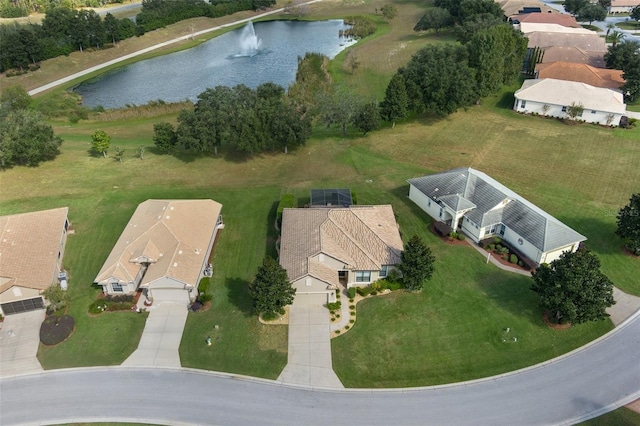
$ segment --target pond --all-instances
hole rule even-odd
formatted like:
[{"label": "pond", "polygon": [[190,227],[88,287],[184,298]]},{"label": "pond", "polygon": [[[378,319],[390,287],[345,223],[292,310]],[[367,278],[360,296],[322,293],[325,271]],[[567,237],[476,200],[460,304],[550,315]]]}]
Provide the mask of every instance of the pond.
[{"label": "pond", "polygon": [[156,100],[176,102],[188,99],[194,102],[200,92],[219,85],[232,86],[242,84],[254,88],[262,83],[273,82],[286,88],[294,82],[299,58],[310,52],[320,53],[332,58],[355,41],[340,37],[340,31],[349,27],[341,20],[311,22],[291,21],[277,21],[250,23],[244,27],[221,35],[193,48],[138,62],[107,73],[76,86],[73,90],[83,96],[83,105],[91,107],[117,108],[129,105],[140,105]]}]

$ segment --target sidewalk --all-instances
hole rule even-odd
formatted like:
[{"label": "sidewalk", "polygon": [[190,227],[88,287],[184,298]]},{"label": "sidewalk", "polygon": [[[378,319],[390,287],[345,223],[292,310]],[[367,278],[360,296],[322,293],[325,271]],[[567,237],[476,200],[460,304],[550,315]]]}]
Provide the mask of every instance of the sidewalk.
[{"label": "sidewalk", "polygon": [[485,250],[480,247],[469,239],[466,239],[469,245],[475,249],[487,259],[488,258],[490,262],[499,268],[503,270],[523,275],[527,276],[531,276],[530,271],[525,271],[521,269],[508,266],[503,264],[498,261]]}]

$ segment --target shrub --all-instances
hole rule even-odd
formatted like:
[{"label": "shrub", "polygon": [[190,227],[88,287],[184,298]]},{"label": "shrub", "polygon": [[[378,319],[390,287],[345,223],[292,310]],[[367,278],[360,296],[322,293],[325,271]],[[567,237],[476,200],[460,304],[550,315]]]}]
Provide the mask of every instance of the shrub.
[{"label": "shrub", "polygon": [[351,327],[349,325],[345,325],[344,329],[347,330]]},{"label": "shrub", "polygon": [[281,198],[281,199],[277,207],[277,220],[280,225],[282,219],[282,215],[284,208],[291,208],[295,206],[295,199],[294,195],[290,194],[284,194]]},{"label": "shrub", "polygon": [[352,298],[350,298],[349,301],[350,303],[354,303],[354,299]]},{"label": "shrub", "polygon": [[205,293],[201,293],[198,297],[197,300],[201,303],[203,304],[212,300],[213,296],[210,294]]},{"label": "shrub", "polygon": [[353,310],[357,307],[354,305],[350,305],[349,308],[351,310]]},{"label": "shrub", "polygon": [[497,247],[493,244],[489,244],[488,246],[487,244],[487,249],[490,251],[492,251]]},{"label": "shrub", "polygon": [[509,259],[510,263],[515,264],[519,263],[518,262],[518,259],[516,255],[515,254],[511,254]]},{"label": "shrub", "polygon": [[337,319],[333,317],[329,320],[331,320],[331,322],[333,322]]},{"label": "shrub", "polygon": [[508,254],[509,252],[508,248],[506,247],[501,247],[501,249],[499,251],[500,254]]},{"label": "shrub", "polygon": [[349,321],[351,324],[355,323],[355,320],[354,319],[350,319]]},{"label": "shrub", "polygon": [[495,237],[493,238],[493,242],[495,245],[499,245],[502,241],[500,237]]},{"label": "shrub", "polygon": [[501,244],[497,244],[495,247],[496,251],[499,252],[503,249],[503,246]]},{"label": "shrub", "polygon": [[518,264],[520,267],[524,267],[524,263],[521,259],[520,261],[519,259]]},{"label": "shrub", "polygon": [[352,287],[347,290],[348,296],[350,300],[351,302],[352,300],[350,299],[354,299],[356,294],[356,288],[354,287]]},{"label": "shrub", "polygon": [[268,312],[262,314],[262,319],[265,321],[270,321],[275,320],[278,316],[279,315],[275,312]]},{"label": "shrub", "polygon": [[133,300],[134,299],[132,295],[122,295],[118,296],[108,296],[103,299],[99,299],[93,302],[89,307],[88,311],[92,314],[99,314],[106,311],[121,311],[132,310],[134,305]]},{"label": "shrub", "polygon": [[68,315],[61,316],[63,317],[52,316],[48,317],[42,324],[40,330],[40,341],[44,344],[50,346],[60,343],[69,337],[75,328],[75,323],[74,318]]},{"label": "shrub", "polygon": [[465,236],[464,234],[460,233],[457,234],[457,239],[461,241],[464,241],[466,237]]},{"label": "shrub", "polygon": [[357,287],[357,293],[364,297],[368,296],[371,293],[372,289],[371,287],[367,286],[363,287]]},{"label": "shrub", "polygon": [[449,237],[453,239],[459,238],[458,237],[458,233],[454,231],[453,231],[449,233]]},{"label": "shrub", "polygon": [[329,310],[329,311],[333,311],[332,312],[340,309],[341,307],[341,302],[337,301],[338,302],[334,302],[328,303],[325,305]]},{"label": "shrub", "polygon": [[201,293],[205,293],[207,292],[210,281],[211,280],[207,277],[203,277],[200,281],[198,287],[198,292]]},{"label": "shrub", "polygon": [[371,291],[370,294],[370,295],[374,296],[377,295],[377,291],[373,290],[375,291]]},{"label": "shrub", "polygon": [[342,332],[340,330],[336,330],[335,332],[336,334],[340,334]]}]

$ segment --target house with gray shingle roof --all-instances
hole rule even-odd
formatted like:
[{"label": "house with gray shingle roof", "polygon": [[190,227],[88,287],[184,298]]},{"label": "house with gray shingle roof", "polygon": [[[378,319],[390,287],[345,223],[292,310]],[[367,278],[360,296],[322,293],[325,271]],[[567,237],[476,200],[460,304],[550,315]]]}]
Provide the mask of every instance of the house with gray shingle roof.
[{"label": "house with gray shingle roof", "polygon": [[389,270],[399,263],[403,245],[391,205],[379,206],[352,206],[345,208],[288,208],[283,210],[280,246],[280,265],[287,270],[289,279],[296,290],[296,297],[303,295],[317,295],[332,303],[335,299],[335,290],[342,286],[350,287],[367,285],[386,276]]},{"label": "house with gray shingle roof", "polygon": [[133,294],[137,291],[142,291],[144,296],[155,303],[167,300],[188,304],[197,297],[197,287],[207,268],[209,259],[218,231],[224,227],[221,214],[222,205],[212,200],[147,200],[139,205],[132,216],[93,282],[103,287],[104,294],[113,295]]},{"label": "house with gray shingle roof", "polygon": [[586,238],[484,173],[472,168],[459,168],[431,175],[409,179],[409,198],[434,219],[448,224],[455,230],[462,231],[476,242],[489,237],[500,237],[530,259],[538,264],[551,262],[567,251],[574,252]]}]

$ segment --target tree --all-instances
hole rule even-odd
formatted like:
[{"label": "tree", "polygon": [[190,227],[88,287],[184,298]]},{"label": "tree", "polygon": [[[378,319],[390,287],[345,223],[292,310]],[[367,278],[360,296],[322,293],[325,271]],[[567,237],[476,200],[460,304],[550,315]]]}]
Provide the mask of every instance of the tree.
[{"label": "tree", "polygon": [[118,146],[117,146],[113,149],[115,149],[115,153],[114,158],[121,163],[122,163],[122,159],[124,155],[125,149],[123,149]]},{"label": "tree", "polygon": [[425,31],[433,28],[437,34],[440,29],[453,25],[453,18],[447,9],[438,7],[428,8],[417,24],[414,27],[414,31]]},{"label": "tree", "polygon": [[598,0],[597,3],[599,5],[606,10],[611,6],[612,0]]},{"label": "tree", "polygon": [[581,104],[577,104],[573,101],[567,108],[566,112],[572,121],[575,121],[578,117],[582,117],[584,110],[584,106]]},{"label": "tree", "polygon": [[616,27],[615,23],[609,22],[606,26],[606,30],[605,39],[607,39],[612,29],[613,31]]},{"label": "tree", "polygon": [[532,274],[533,282],[531,289],[540,296],[539,304],[542,309],[552,315],[558,323],[568,323],[577,324],[589,321],[601,320],[608,316],[605,309],[615,304],[613,297],[613,284],[600,270],[600,263],[597,257],[584,247],[575,252],[566,252],[549,264],[541,264]]},{"label": "tree", "polygon": [[108,148],[109,150],[111,138],[105,131],[101,130],[97,130],[97,131],[93,133],[91,137],[92,141],[92,149],[95,153],[103,155],[106,159]]},{"label": "tree", "polygon": [[177,136],[174,127],[171,123],[165,122],[154,124],[154,134],[153,139],[155,146],[165,153],[170,153],[175,147],[177,143]]},{"label": "tree", "polygon": [[417,112],[428,111],[440,116],[444,116],[454,112],[460,107],[470,105],[478,98],[475,89],[475,71],[469,66],[467,49],[463,46],[447,44],[439,44],[437,45],[430,45],[418,51],[404,69],[403,67],[398,71],[403,75],[410,101],[410,108]]},{"label": "tree", "polygon": [[40,162],[53,159],[59,154],[59,148],[62,143],[62,139],[54,134],[53,128],[45,122],[41,113],[28,109],[18,109],[0,117],[0,168],[5,168],[17,165],[37,166]]},{"label": "tree", "polygon": [[355,72],[360,66],[360,62],[359,58],[356,54],[350,53],[347,58],[347,65],[351,70],[351,71],[352,76]]},{"label": "tree", "polygon": [[632,40],[625,40],[613,46],[610,46],[604,56],[605,61],[607,68],[616,69],[625,71],[636,63],[637,58],[640,54],[638,51],[640,48],[640,43]]},{"label": "tree", "polygon": [[464,45],[478,32],[494,26],[504,24],[504,20],[500,17],[496,17],[495,15],[484,13],[485,14],[474,15],[463,22],[455,25],[455,32],[457,40]]},{"label": "tree", "polygon": [[12,111],[29,108],[32,98],[22,86],[16,85],[14,86],[10,86],[3,89],[0,95],[0,115],[5,115]]},{"label": "tree", "polygon": [[396,120],[401,119],[406,117],[408,113],[409,100],[405,83],[404,78],[402,74],[396,73],[392,78],[386,90],[384,99],[380,105],[380,112],[382,117],[386,120],[392,122],[392,128],[395,127]]},{"label": "tree", "polygon": [[499,3],[493,0],[460,0],[459,15],[459,23],[461,23],[476,16],[488,14],[502,20],[504,19],[504,12]]},{"label": "tree", "polygon": [[640,98],[640,55],[635,55],[625,67],[626,69],[623,74],[623,78],[625,79],[625,84],[621,88],[624,94],[625,102],[630,103],[634,102]]},{"label": "tree", "polygon": [[503,24],[493,26],[477,32],[467,44],[469,52],[469,65],[476,70],[476,91],[481,96],[486,96],[497,91],[504,85],[511,82],[520,76],[527,47],[527,39],[509,25]]},{"label": "tree", "polygon": [[386,4],[381,8],[381,12],[384,18],[388,20],[391,20],[397,16],[397,11],[396,7],[392,4]]},{"label": "tree", "polygon": [[572,15],[576,15],[580,9],[589,4],[589,0],[565,0],[563,4],[566,12]]},{"label": "tree", "polygon": [[607,15],[607,11],[603,7],[598,4],[589,3],[578,10],[576,19],[579,21],[588,21],[590,26],[593,21],[604,21]]},{"label": "tree", "polygon": [[614,47],[625,38],[626,34],[616,30],[615,30],[608,36],[608,41],[610,41]]},{"label": "tree", "polygon": [[617,216],[617,225],[616,234],[627,241],[626,248],[632,253],[637,256],[640,256],[640,193],[634,193],[629,200],[629,204],[621,208]]},{"label": "tree", "polygon": [[376,130],[380,127],[380,114],[378,104],[375,102],[369,102],[359,106],[353,120],[353,124],[366,135],[369,131]]},{"label": "tree", "polygon": [[258,270],[253,282],[249,284],[249,292],[253,300],[255,312],[260,315],[265,319],[273,318],[278,314],[284,313],[284,307],[292,303],[295,296],[295,290],[289,281],[286,270],[282,267],[270,256],[265,256],[262,266]]},{"label": "tree", "polygon": [[634,7],[629,14],[629,17],[636,21],[636,28],[640,22],[640,5],[638,5]]},{"label": "tree", "polygon": [[420,237],[415,235],[404,245],[404,250],[401,255],[401,262],[399,268],[403,275],[403,281],[406,288],[410,290],[422,290],[424,282],[430,279],[434,270],[434,264],[435,258],[432,254],[430,249],[424,243]]},{"label": "tree", "polygon": [[62,289],[58,283],[55,283],[44,290],[43,295],[45,299],[49,302],[49,309],[52,311],[56,311],[62,309],[67,306],[69,298],[67,292]]}]

